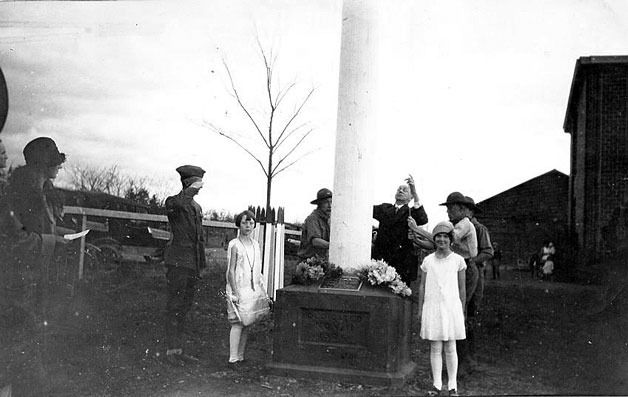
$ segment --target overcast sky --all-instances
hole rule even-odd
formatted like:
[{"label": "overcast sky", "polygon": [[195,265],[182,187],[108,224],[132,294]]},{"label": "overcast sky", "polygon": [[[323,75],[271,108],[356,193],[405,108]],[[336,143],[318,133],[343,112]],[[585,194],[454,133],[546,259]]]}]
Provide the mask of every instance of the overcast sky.
[{"label": "overcast sky", "polygon": [[[315,150],[275,179],[272,204],[286,207],[288,221],[301,220],[314,208],[309,204],[320,187],[332,187],[341,21],[341,1],[215,0],[208,2],[0,2],[0,63],[9,87],[10,111],[2,136],[14,165],[22,163],[21,149],[29,140],[42,135],[53,137],[70,162],[98,166],[115,164],[127,174],[151,176],[154,191],[162,195],[176,193],[179,178],[173,169],[182,164],[197,164],[206,169],[206,186],[197,199],[203,207],[239,212],[249,204],[264,205],[266,184],[258,165],[232,143],[199,125],[203,119],[247,137],[252,148],[258,140],[230,95],[222,58],[228,61],[242,97],[260,119],[264,117],[264,72],[255,37],[278,54],[276,73],[283,86],[295,81],[294,97],[285,99],[291,108],[311,87],[317,90],[301,116],[315,128],[300,154]],[[447,217],[439,205],[451,191],[458,190],[480,201],[554,168],[569,174],[569,135],[561,131],[575,62],[582,55],[628,55],[628,8],[624,0],[426,1],[387,1],[381,16],[384,25],[381,32],[381,130],[376,143],[376,170],[372,177],[374,203],[393,201],[394,189],[409,173],[413,174],[432,224]]]}]

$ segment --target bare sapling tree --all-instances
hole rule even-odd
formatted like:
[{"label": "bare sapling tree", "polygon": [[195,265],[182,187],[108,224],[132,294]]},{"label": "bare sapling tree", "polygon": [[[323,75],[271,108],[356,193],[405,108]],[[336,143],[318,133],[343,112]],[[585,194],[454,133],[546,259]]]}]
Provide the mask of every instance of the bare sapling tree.
[{"label": "bare sapling tree", "polygon": [[[293,165],[309,153],[299,154],[298,150],[313,130],[307,122],[299,122],[302,111],[316,90],[313,88],[301,95],[291,94],[297,83],[293,82],[285,86],[280,86],[275,75],[277,56],[273,54],[272,48],[267,54],[258,40],[258,45],[265,70],[264,99],[264,106],[266,110],[263,116],[253,117],[253,105],[245,104],[242,96],[235,83],[231,69],[223,57],[223,63],[230,83],[230,91],[243,115],[250,122],[251,128],[250,132],[254,133],[258,139],[258,145],[255,149],[245,143],[243,138],[234,132],[217,126],[210,122],[204,120],[204,125],[212,131],[232,141],[252,158],[262,170],[266,178],[266,215],[270,214],[272,182],[276,176]],[[289,97],[292,107],[286,101]],[[265,155],[257,155],[261,150]]]}]

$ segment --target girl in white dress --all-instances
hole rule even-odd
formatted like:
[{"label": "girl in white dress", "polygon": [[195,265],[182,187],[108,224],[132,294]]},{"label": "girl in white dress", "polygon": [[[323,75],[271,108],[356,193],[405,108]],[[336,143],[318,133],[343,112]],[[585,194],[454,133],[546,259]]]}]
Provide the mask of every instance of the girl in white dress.
[{"label": "girl in white dress", "polygon": [[456,349],[456,340],[466,339],[463,308],[466,297],[465,286],[465,274],[466,264],[462,257],[451,250],[454,226],[450,222],[446,221],[436,225],[432,233],[436,247],[436,251],[425,258],[421,266],[422,274],[419,290],[419,316],[421,320],[420,337],[430,341],[430,359],[434,390],[429,391],[428,395],[438,395],[442,387],[442,355],[444,346],[445,358],[448,376],[448,385],[449,395],[457,395],[457,375],[458,359]]},{"label": "girl in white dress", "polygon": [[228,265],[226,275],[226,290],[227,296],[230,301],[227,307],[229,323],[231,323],[229,364],[235,364],[244,361],[244,352],[248,335],[248,327],[243,324],[236,306],[243,307],[260,299],[268,299],[263,282],[261,271],[262,262],[259,245],[251,236],[256,224],[254,214],[250,211],[245,211],[237,215],[235,222],[239,229],[239,236],[229,242],[227,254]]}]

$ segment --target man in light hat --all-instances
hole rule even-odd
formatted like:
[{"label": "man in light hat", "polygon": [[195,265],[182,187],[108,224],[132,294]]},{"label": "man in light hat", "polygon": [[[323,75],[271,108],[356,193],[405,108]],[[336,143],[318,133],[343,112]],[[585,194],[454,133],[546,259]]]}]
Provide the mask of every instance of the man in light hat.
[{"label": "man in light hat", "polygon": [[[400,185],[395,192],[395,204],[385,203],[373,206],[373,218],[379,221],[379,229],[373,245],[371,256],[375,259],[382,259],[395,268],[403,281],[409,284],[417,279],[418,271],[418,256],[409,237],[409,230],[408,221],[409,217],[413,219],[417,225],[425,225],[428,221],[428,217],[418,197],[414,180],[411,175],[406,180],[406,184]],[[413,206],[409,208],[409,202],[414,201]]]},{"label": "man in light hat", "polygon": [[326,188],[322,188],[317,193],[316,199],[312,200],[311,203],[317,206],[305,220],[302,228],[301,237],[301,243],[297,254],[302,261],[312,257],[317,256],[327,259],[328,257],[330,233],[330,220],[332,200],[332,191]]},{"label": "man in light hat", "polygon": [[171,239],[165,249],[164,258],[167,270],[166,276],[168,294],[166,320],[166,330],[167,356],[181,356],[183,352],[183,343],[181,337],[186,316],[192,305],[196,288],[195,287],[201,271],[206,267],[204,245],[204,237],[202,227],[202,210],[200,205],[193,199],[199,192],[203,185],[202,179],[205,172],[202,168],[190,165],[185,165],[175,169],[180,175],[182,186],[181,193],[166,198],[165,205],[172,235]]}]

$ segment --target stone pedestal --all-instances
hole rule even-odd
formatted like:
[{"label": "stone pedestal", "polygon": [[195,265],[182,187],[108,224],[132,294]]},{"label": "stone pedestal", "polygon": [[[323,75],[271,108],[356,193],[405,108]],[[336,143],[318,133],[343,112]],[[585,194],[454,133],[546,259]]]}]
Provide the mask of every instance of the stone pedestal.
[{"label": "stone pedestal", "polygon": [[415,370],[415,364],[409,359],[410,349],[411,302],[382,289],[363,285],[359,291],[332,291],[321,289],[316,285],[311,286],[291,285],[277,291],[275,328],[273,338],[273,349],[271,363],[267,366],[271,372],[278,375],[312,378],[320,378],[343,382],[386,385],[399,388]]}]

